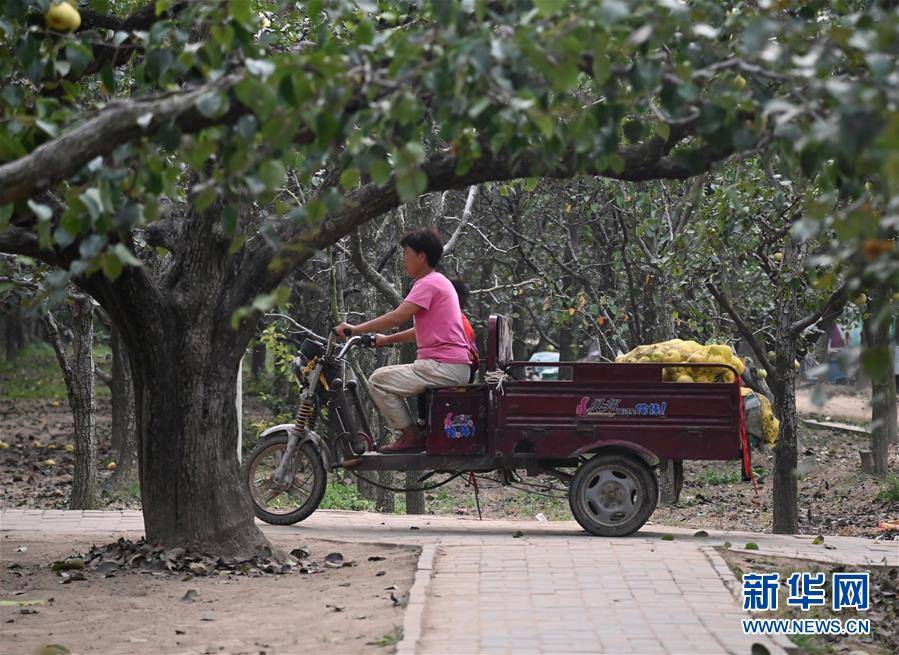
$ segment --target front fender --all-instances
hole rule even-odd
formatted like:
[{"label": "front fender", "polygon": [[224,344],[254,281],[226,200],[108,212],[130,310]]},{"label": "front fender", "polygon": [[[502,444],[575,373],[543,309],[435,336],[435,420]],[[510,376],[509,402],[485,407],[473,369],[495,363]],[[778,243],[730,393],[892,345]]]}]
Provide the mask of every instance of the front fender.
[{"label": "front fender", "polygon": [[638,456],[642,459],[650,466],[656,466],[659,462],[659,457],[653,452],[638,444],[629,441],[619,440],[599,440],[583,446],[572,454],[574,457],[593,452],[595,452],[605,449],[610,449],[620,451],[625,451]]},{"label": "front fender", "polygon": [[[306,429],[300,445],[308,441],[313,443],[321,455],[326,471],[334,467],[331,461],[330,450],[322,437],[313,431]],[[265,437],[278,432],[283,431],[289,434],[290,430],[294,428],[296,424],[281,424],[268,428],[261,433],[259,437]]]}]

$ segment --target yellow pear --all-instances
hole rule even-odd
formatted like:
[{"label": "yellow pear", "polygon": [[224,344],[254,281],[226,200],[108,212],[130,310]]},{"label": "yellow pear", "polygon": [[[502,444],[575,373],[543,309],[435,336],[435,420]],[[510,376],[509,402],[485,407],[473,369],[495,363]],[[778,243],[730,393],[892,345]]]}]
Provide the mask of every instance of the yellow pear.
[{"label": "yellow pear", "polygon": [[106,469],[110,471],[114,471],[117,467],[117,466],[116,462],[112,461],[106,465]]},{"label": "yellow pear", "polygon": [[694,381],[693,377],[689,375],[685,374],[681,374],[676,378],[676,382],[679,383],[693,383]]},{"label": "yellow pear", "polygon": [[707,347],[709,352],[714,355],[727,359],[733,357],[733,352],[732,348],[728,345],[720,344],[711,344]]},{"label": "yellow pear", "polygon": [[44,16],[48,27],[52,30],[59,32],[71,32],[77,29],[81,23],[81,18],[79,12],[68,1],[62,1],[50,7]]}]

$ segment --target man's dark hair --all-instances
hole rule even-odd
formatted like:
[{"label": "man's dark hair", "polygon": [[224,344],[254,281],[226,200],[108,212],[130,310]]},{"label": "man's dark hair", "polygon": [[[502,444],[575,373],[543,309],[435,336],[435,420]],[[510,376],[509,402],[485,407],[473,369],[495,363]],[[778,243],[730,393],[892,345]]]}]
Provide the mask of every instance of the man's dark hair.
[{"label": "man's dark hair", "polygon": [[443,253],[444,242],[438,232],[433,228],[418,228],[406,234],[400,242],[400,246],[407,246],[417,253],[424,253],[431,268],[435,269]]},{"label": "man's dark hair", "polygon": [[463,311],[466,307],[470,292],[467,286],[461,278],[455,278],[450,280],[456,292],[459,299],[460,307]]}]

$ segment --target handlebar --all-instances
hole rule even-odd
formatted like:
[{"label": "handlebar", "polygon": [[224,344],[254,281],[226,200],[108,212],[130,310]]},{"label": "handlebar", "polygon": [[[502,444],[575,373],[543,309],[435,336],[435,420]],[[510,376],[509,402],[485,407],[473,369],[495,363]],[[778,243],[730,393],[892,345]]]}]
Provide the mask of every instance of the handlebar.
[{"label": "handlebar", "polygon": [[363,335],[350,337],[337,355],[338,358],[343,358],[348,351],[352,348],[352,346],[358,343],[367,347],[373,347],[375,344],[375,335],[369,334]]}]

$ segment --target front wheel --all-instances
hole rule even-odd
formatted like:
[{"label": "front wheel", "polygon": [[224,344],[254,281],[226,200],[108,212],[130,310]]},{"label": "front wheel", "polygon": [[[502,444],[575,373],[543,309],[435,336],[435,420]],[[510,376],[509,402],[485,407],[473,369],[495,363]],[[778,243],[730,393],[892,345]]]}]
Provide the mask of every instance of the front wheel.
[{"label": "front wheel", "polygon": [[306,442],[296,449],[293,465],[294,476],[290,487],[284,492],[272,487],[273,477],[287,446],[288,436],[286,431],[276,433],[263,438],[249,452],[243,464],[241,478],[246,486],[253,504],[254,513],[261,520],[271,524],[280,525],[293,524],[303,520],[313,513],[323,498],[327,481],[326,471],[320,454],[312,442]]},{"label": "front wheel", "polygon": [[632,534],[645,524],[655,509],[658,496],[658,481],[649,466],[637,458],[618,454],[599,454],[590,459],[577,470],[569,490],[569,502],[573,516],[586,531],[599,536],[616,537]]}]

